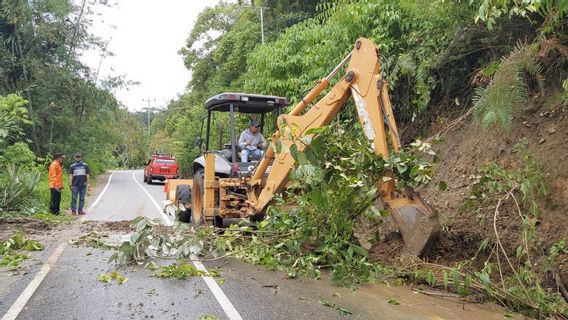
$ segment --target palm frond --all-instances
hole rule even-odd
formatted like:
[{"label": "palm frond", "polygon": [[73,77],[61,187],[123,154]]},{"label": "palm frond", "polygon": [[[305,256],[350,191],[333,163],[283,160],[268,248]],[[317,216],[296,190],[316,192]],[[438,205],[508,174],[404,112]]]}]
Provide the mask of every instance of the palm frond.
[{"label": "palm frond", "polygon": [[509,131],[514,116],[525,102],[528,94],[527,76],[533,79],[537,84],[540,92],[544,87],[543,67],[538,60],[538,49],[536,44],[527,45],[519,43],[515,49],[507,56],[502,58],[497,70],[486,88],[477,88],[475,92],[474,99],[475,112],[474,113],[474,120],[480,124],[483,128],[487,128],[497,125]]}]

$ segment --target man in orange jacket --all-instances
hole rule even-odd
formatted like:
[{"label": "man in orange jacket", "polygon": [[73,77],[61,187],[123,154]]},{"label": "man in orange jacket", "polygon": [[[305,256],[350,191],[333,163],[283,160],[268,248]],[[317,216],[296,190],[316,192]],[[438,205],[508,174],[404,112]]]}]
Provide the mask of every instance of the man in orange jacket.
[{"label": "man in orange jacket", "polygon": [[53,214],[59,215],[60,209],[61,193],[64,187],[62,178],[63,176],[63,172],[61,164],[65,157],[65,155],[61,153],[55,153],[53,161],[49,168],[49,187],[51,192],[50,211]]}]

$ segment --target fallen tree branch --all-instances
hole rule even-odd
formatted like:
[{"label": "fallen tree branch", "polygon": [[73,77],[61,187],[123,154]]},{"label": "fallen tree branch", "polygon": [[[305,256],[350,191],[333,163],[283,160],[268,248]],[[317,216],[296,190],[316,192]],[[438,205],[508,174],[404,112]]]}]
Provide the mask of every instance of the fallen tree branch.
[{"label": "fallen tree branch", "polygon": [[461,297],[457,294],[448,293],[444,293],[428,291],[416,288],[411,289],[415,292],[431,296],[444,297],[456,298],[460,298]]},{"label": "fallen tree branch", "polygon": [[468,111],[458,118],[454,120],[446,127],[442,129],[434,135],[426,139],[426,142],[431,142],[434,138],[443,136],[448,132],[451,130],[470,115],[475,110],[475,106],[471,107]]},{"label": "fallen tree branch", "polygon": [[566,302],[568,302],[568,291],[564,285],[560,274],[559,271],[555,270],[553,270],[553,275],[556,283],[559,289],[559,290]]},{"label": "fallen tree branch", "polygon": [[[527,256],[527,260],[530,266],[532,266],[531,260],[530,257],[528,242],[526,231],[523,231],[523,241],[524,243]],[[524,218],[519,204],[516,198],[512,192],[512,190],[507,193],[513,198],[517,209],[517,211],[521,219],[521,224]]]},{"label": "fallen tree branch", "polygon": [[529,293],[517,272],[517,271],[512,264],[508,256],[506,251],[501,242],[497,228],[497,218],[499,213],[499,209],[503,200],[510,198],[508,193],[507,196],[500,198],[495,209],[494,214],[493,226],[498,246],[500,247],[507,262],[515,275],[515,277],[532,305],[535,305]]}]

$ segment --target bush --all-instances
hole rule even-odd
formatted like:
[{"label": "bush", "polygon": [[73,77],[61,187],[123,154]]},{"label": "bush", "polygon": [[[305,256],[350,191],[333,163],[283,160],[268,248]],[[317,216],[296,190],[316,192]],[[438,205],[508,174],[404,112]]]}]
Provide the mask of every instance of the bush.
[{"label": "bush", "polygon": [[35,213],[42,206],[35,192],[38,186],[41,176],[40,172],[35,168],[16,167],[16,164],[9,164],[4,166],[0,174],[0,212],[21,212],[29,214]]},{"label": "bush", "polygon": [[0,165],[4,165],[13,164],[18,167],[32,167],[36,165],[37,156],[31,151],[26,143],[22,142],[17,142],[5,148],[0,154]]}]

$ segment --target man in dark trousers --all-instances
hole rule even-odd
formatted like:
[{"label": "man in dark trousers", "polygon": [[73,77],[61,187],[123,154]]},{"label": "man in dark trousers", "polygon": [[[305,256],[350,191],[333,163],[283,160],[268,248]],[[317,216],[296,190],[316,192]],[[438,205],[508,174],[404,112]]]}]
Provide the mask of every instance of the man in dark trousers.
[{"label": "man in dark trousers", "polygon": [[[83,211],[87,188],[90,188],[89,168],[87,164],[82,161],[83,157],[81,153],[77,153],[75,156],[75,163],[70,166],[69,171],[70,187],[72,191],[72,195],[71,210],[72,214],[84,215],[87,213]],[[77,208],[77,196],[79,196],[79,204]]]},{"label": "man in dark trousers", "polygon": [[49,187],[51,192],[50,207],[50,212],[57,215],[60,213],[60,209],[61,193],[64,187],[62,178],[63,176],[62,166],[61,164],[65,156],[61,153],[55,153],[53,161],[49,168]]}]

